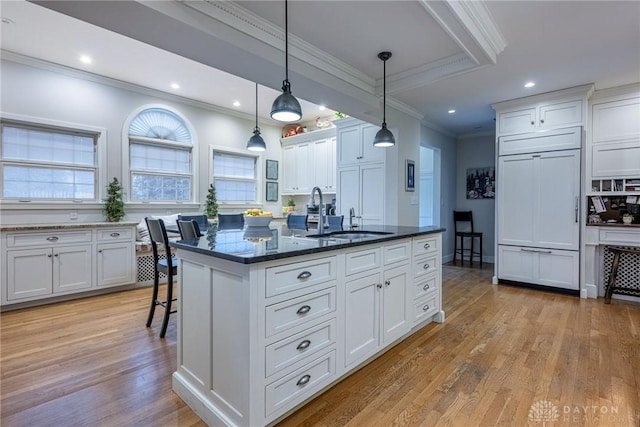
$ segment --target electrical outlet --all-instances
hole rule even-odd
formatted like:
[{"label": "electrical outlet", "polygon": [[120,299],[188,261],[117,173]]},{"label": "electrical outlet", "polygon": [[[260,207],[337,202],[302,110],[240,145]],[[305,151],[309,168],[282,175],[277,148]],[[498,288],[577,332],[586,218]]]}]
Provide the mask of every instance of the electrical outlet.
[{"label": "electrical outlet", "polygon": [[70,211],[69,218],[72,220],[76,220],[78,218],[78,214],[77,211],[73,210],[75,211]]}]

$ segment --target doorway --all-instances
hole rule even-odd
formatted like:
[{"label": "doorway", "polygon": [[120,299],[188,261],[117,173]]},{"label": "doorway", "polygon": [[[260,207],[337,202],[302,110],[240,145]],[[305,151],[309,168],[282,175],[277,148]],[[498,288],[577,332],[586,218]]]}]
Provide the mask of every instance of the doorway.
[{"label": "doorway", "polygon": [[440,150],[427,146],[420,146],[420,168],[419,175],[420,183],[419,187],[420,191],[419,198],[419,226],[423,226],[440,225],[440,187],[440,160],[441,162]]}]

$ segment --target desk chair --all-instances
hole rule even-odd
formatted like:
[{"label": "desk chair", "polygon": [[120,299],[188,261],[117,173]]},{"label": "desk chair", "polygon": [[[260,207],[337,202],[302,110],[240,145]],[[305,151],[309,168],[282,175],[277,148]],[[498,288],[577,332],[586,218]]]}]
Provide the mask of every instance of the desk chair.
[{"label": "desk chair", "polygon": [[244,226],[244,218],[243,214],[218,214],[218,230],[229,229],[242,229]]},{"label": "desk chair", "polygon": [[[483,233],[474,231],[472,211],[453,211],[454,221],[454,253],[453,264],[456,265],[456,257],[459,252],[462,266],[464,263],[464,244],[465,238],[471,238],[471,247],[469,251],[469,261],[472,266],[473,262],[473,257],[478,256],[480,261],[480,265],[482,268]],[[474,242],[477,238],[479,241],[479,251],[474,251]],[[458,239],[460,239],[460,248],[458,248]]]},{"label": "desk chair", "polygon": [[181,236],[181,240],[197,240],[202,234],[200,231],[198,224],[196,220],[180,220],[180,219],[176,221]]},{"label": "desk chair", "polygon": [[286,221],[287,228],[291,229],[308,230],[308,225],[307,223],[308,215],[294,214],[288,214]]},{"label": "desk chair", "polygon": [[622,291],[623,294],[636,295],[638,291],[637,289],[628,287],[616,286],[616,282],[621,256],[633,256],[635,255],[640,256],[640,248],[609,247],[608,248],[609,251],[614,254],[604,299],[604,304],[610,304],[612,295],[615,290]]},{"label": "desk chair", "polygon": [[186,221],[195,220],[197,224],[199,232],[199,236],[203,236],[202,232],[206,231],[208,227],[208,218],[206,214],[184,215],[179,214],[177,219]]},{"label": "desk chair", "polygon": [[[160,334],[160,338],[164,338],[170,315],[176,311],[171,311],[172,302],[177,300],[173,298],[173,279],[177,274],[177,259],[171,256],[170,248],[164,221],[161,219],[153,219],[148,217],[145,218],[152,246],[154,261],[154,279],[152,300],[146,326],[150,327],[152,322],[156,306],[161,305],[165,310]],[[167,287],[166,300],[163,301],[158,299],[159,283],[159,277],[160,273],[164,273],[167,277]],[[158,247],[161,245],[165,249],[166,259],[160,259]]]}]

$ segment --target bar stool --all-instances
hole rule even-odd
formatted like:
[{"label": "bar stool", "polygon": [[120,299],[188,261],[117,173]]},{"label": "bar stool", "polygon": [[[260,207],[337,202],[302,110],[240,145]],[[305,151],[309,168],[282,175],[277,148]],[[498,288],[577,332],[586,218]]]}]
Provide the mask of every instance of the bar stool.
[{"label": "bar stool", "polygon": [[636,249],[631,248],[613,247],[608,247],[609,251],[614,254],[608,282],[605,294],[604,301],[605,304],[610,304],[613,291],[615,290],[630,291],[637,292],[637,289],[621,287],[619,286],[616,287],[616,282],[620,260],[621,254],[631,254],[640,255],[640,248]]},{"label": "bar stool", "polygon": [[[470,238],[471,243],[471,247],[469,250],[469,261],[472,266],[474,256],[479,257],[480,267],[482,267],[483,261],[482,257],[483,247],[483,233],[474,231],[473,218],[472,211],[453,211],[454,221],[454,253],[453,264],[456,265],[456,257],[459,252],[461,260],[461,265],[464,265],[464,242],[465,238]],[[475,239],[479,239],[479,251],[474,251],[474,243]],[[464,230],[459,229],[459,223],[461,223]],[[460,241],[460,247],[458,250],[458,238]]]}]

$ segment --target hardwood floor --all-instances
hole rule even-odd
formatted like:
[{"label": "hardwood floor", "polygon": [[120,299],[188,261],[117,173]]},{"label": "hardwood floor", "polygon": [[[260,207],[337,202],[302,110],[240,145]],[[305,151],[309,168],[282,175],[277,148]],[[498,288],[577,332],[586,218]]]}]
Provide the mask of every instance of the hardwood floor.
[{"label": "hardwood floor", "polygon": [[[430,324],[280,422],[279,426],[455,426],[532,425],[546,425],[640,426],[640,304],[614,300],[610,306],[598,301],[517,287],[489,285],[493,266],[479,268],[444,266],[444,324]],[[0,317],[1,426],[203,426],[198,417],[171,392],[171,374],[175,368],[175,317],[171,319],[166,340],[158,339],[160,317],[157,313],[152,329],[144,328],[151,289],[136,290],[4,313]]]}]

